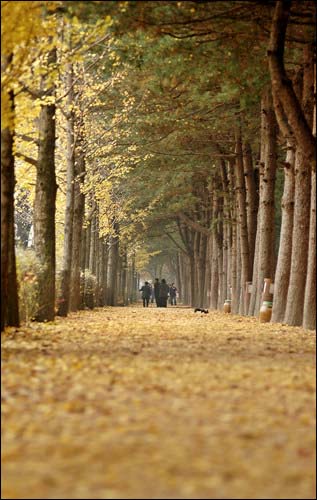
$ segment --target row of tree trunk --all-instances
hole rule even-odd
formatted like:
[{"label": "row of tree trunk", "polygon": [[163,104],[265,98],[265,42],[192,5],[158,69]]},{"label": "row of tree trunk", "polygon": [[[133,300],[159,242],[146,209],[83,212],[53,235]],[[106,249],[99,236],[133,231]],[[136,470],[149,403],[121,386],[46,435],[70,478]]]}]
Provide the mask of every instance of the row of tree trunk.
[{"label": "row of tree trunk", "polygon": [[[222,308],[225,299],[231,299],[232,313],[258,315],[260,307],[265,278],[274,282],[274,293],[272,321],[312,328],[316,327],[316,178],[314,158],[308,154],[309,148],[297,140],[291,124],[278,93],[273,87],[266,88],[261,101],[261,151],[258,165],[252,166],[252,154],[250,144],[242,139],[241,124],[236,127],[235,140],[235,159],[227,161],[223,158],[206,191],[206,179],[193,182],[193,193],[201,198],[200,206],[190,213],[180,213],[177,222],[184,249],[179,255],[181,270],[179,284],[191,283],[190,289],[183,293],[183,300],[195,307]],[[314,91],[314,72],[312,48],[306,46],[304,50],[303,74],[297,75],[294,84],[287,82],[292,86],[299,105],[297,112],[302,112],[302,121],[313,130]],[[277,146],[278,132],[286,147],[286,157],[283,163],[284,177],[284,190],[282,200],[282,218],[280,235],[274,234],[275,184],[277,168]],[[279,235],[279,245],[276,253],[276,241]]]}]

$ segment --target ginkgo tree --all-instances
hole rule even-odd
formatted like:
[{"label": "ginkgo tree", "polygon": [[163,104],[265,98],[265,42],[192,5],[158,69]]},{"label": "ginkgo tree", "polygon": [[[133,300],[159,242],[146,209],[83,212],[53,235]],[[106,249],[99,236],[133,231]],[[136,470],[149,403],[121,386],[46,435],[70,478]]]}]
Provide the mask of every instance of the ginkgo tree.
[{"label": "ginkgo tree", "polygon": [[18,125],[18,121],[23,119],[16,108],[15,102],[17,94],[24,90],[24,84],[23,80],[28,71],[29,66],[34,60],[34,49],[39,38],[49,34],[52,28],[52,23],[45,23],[43,18],[44,10],[51,12],[57,8],[59,2],[1,2],[1,9],[3,27],[1,36],[2,46],[2,75],[1,98],[2,105],[1,126],[1,205],[2,209],[1,222],[2,241],[1,248],[1,330],[5,324],[18,325],[19,323],[14,240],[14,213],[13,202],[15,177],[14,170],[14,145],[15,129]]}]

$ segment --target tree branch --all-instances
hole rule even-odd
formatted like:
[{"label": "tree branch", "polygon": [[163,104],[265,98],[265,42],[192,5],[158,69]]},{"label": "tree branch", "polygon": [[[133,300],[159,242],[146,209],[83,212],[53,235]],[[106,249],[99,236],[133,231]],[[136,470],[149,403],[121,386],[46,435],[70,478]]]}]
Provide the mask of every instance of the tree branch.
[{"label": "tree branch", "polygon": [[276,4],[271,29],[270,41],[267,53],[269,62],[269,67],[272,84],[272,92],[276,94],[275,98],[279,99],[290,126],[294,134],[296,142],[308,160],[314,162],[316,149],[314,137],[305,117],[304,112],[296,95],[291,81],[287,76],[284,64],[284,49],[286,32],[290,14],[291,0],[278,0]]},{"label": "tree branch", "polygon": [[26,162],[36,167],[36,169],[38,164],[37,161],[32,158],[28,156],[18,152],[17,153],[16,151],[15,156],[20,158],[24,160]]}]

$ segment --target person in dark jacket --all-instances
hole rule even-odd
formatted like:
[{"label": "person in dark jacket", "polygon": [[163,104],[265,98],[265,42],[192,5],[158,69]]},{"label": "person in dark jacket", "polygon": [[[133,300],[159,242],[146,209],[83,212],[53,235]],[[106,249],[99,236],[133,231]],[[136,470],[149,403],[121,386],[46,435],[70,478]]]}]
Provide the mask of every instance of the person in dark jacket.
[{"label": "person in dark jacket", "polygon": [[154,288],[154,296],[157,307],[161,306],[160,305],[159,297],[160,283],[158,278],[155,279]]},{"label": "person in dark jacket", "polygon": [[146,281],[139,291],[143,292],[142,293],[143,305],[143,307],[148,307],[151,294],[151,287],[150,287],[148,282]]},{"label": "person in dark jacket", "polygon": [[169,290],[170,300],[170,304],[173,305],[177,305],[176,303],[177,289],[174,283],[172,283]]},{"label": "person in dark jacket", "polygon": [[161,282],[159,291],[159,295],[160,307],[167,307],[167,301],[169,293],[169,287],[165,279],[162,279]]}]

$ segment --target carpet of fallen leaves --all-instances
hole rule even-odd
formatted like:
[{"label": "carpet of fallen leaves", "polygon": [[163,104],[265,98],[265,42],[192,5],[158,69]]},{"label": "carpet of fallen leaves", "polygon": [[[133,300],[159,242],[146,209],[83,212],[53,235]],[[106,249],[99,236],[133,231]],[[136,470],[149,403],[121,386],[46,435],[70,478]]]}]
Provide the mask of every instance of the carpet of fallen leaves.
[{"label": "carpet of fallen leaves", "polygon": [[214,312],[205,315],[186,308],[106,308],[70,314],[67,319],[57,318],[55,322],[7,330],[2,338],[2,499],[109,499],[133,498],[288,499],[315,499],[315,332],[280,324],[260,324],[257,319]]}]

